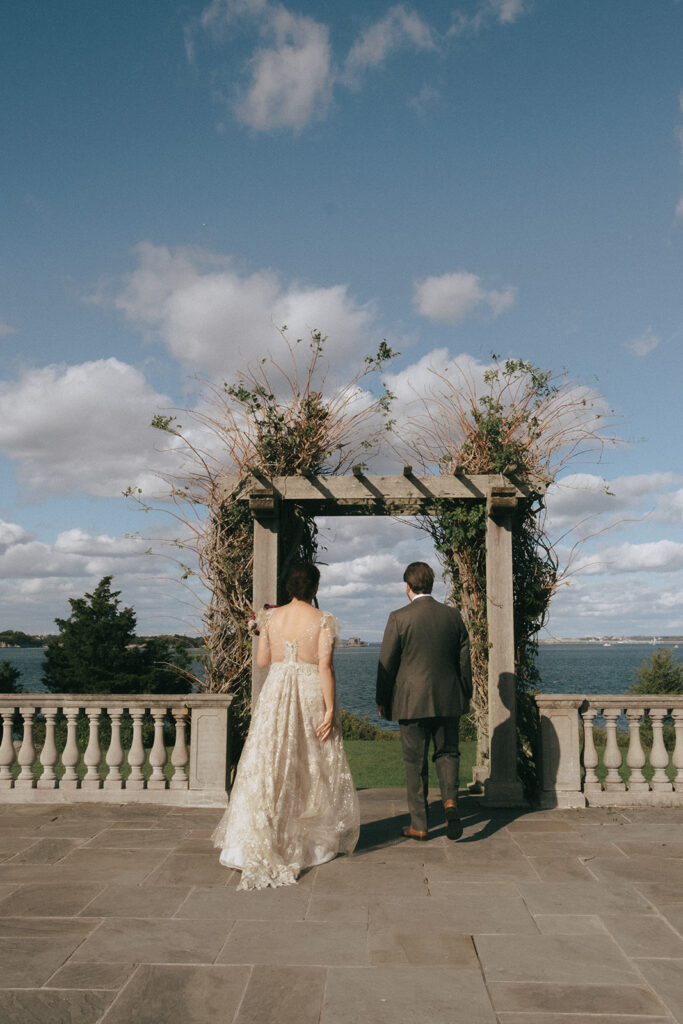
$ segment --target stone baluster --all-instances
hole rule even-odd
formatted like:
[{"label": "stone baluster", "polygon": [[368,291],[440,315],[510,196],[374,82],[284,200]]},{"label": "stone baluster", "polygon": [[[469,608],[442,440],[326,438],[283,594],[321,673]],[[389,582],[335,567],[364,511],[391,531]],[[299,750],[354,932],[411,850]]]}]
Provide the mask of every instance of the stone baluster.
[{"label": "stone baluster", "polygon": [[598,763],[598,754],[595,746],[593,728],[598,709],[589,706],[582,714],[584,730],[584,740],[583,763],[585,771],[584,792],[602,790],[596,774],[596,770]]},{"label": "stone baluster", "polygon": [[629,707],[626,711],[629,722],[629,744],[626,761],[631,770],[628,786],[630,792],[649,792],[649,786],[643,774],[642,769],[646,762],[646,757],[642,747],[640,735],[640,719],[644,712],[644,707]]},{"label": "stone baluster", "polygon": [[109,768],[109,772],[103,784],[103,789],[114,789],[118,790],[122,788],[122,777],[120,768],[123,762],[123,749],[121,743],[121,717],[123,713],[123,707],[107,707],[111,722],[111,739],[105,760]]},{"label": "stone baluster", "polygon": [[604,708],[603,713],[606,723],[606,747],[604,757],[604,765],[608,769],[604,787],[607,791],[625,790],[625,785],[619,774],[619,769],[622,763],[622,756],[617,741],[617,723],[620,713],[620,708]]},{"label": "stone baluster", "polygon": [[187,766],[189,759],[185,735],[185,726],[187,715],[187,707],[182,706],[171,708],[175,723],[176,738],[171,757],[171,762],[175,770],[170,783],[170,789],[187,789],[189,785]]},{"label": "stone baluster", "polygon": [[67,739],[62,755],[62,763],[65,770],[59,785],[60,789],[76,789],[78,785],[77,767],[79,759],[79,753],[77,741],[77,727],[79,708],[71,706],[62,708],[67,720]]},{"label": "stone baluster", "polygon": [[135,790],[142,790],[144,786],[144,777],[141,769],[145,762],[145,753],[142,740],[142,721],[145,712],[144,708],[130,706],[129,711],[133,721],[133,730],[131,746],[128,752],[128,760],[131,770],[126,783],[126,789]]},{"label": "stone baluster", "polygon": [[650,708],[650,714],[653,730],[653,742],[650,757],[650,763],[654,770],[652,781],[652,789],[656,791],[671,791],[673,787],[665,772],[669,762],[669,756],[664,744],[663,733],[663,720],[667,713],[666,708]]},{"label": "stone baluster", "polygon": [[678,708],[673,710],[673,715],[676,741],[672,757],[672,764],[676,772],[675,782],[677,791],[682,787],[679,784],[679,779],[683,765],[683,709]]},{"label": "stone baluster", "polygon": [[89,719],[89,739],[84,755],[84,762],[87,767],[87,771],[81,783],[83,789],[99,789],[101,781],[99,773],[99,766],[101,758],[101,753],[98,734],[99,726],[100,707],[92,706],[86,706],[85,711]]},{"label": "stone baluster", "polygon": [[149,762],[152,768],[152,772],[147,784],[147,789],[166,789],[166,780],[163,771],[167,758],[167,754],[164,742],[163,728],[166,709],[157,707],[150,709],[154,719],[154,741],[150,753]]},{"label": "stone baluster", "polygon": [[55,766],[58,758],[58,753],[55,741],[55,720],[57,712],[57,708],[43,708],[43,713],[45,720],[45,741],[39,758],[43,771],[37,782],[37,788],[46,789],[54,789],[56,784]]},{"label": "stone baluster", "polygon": [[35,757],[35,751],[32,732],[35,706],[20,706],[19,710],[23,718],[23,738],[17,759],[21,767],[21,771],[15,782],[15,788],[33,788],[34,779],[32,768]]},{"label": "stone baluster", "polygon": [[15,759],[15,751],[13,741],[12,732],[14,708],[5,708],[1,714],[2,725],[3,729],[2,740],[0,747],[0,788],[5,789],[11,788],[12,784],[12,777],[11,766]]}]

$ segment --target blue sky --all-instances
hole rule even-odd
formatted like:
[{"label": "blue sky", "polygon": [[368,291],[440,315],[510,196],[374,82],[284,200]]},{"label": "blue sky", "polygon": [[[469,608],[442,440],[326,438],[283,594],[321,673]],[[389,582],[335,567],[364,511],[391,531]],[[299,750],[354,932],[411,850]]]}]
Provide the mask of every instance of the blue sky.
[{"label": "blue sky", "polygon": [[[683,212],[683,3],[672,0],[478,0],[396,5],[374,2],[276,4],[265,0],[132,2],[5,0],[0,13],[3,166],[0,298],[0,627],[47,631],[68,602],[110,572],[146,631],[195,629],[191,611],[162,561],[143,555],[149,540],[173,532],[163,516],[142,516],[120,494],[132,482],[151,490],[162,462],[149,421],[154,411],[198,402],[197,376],[227,379],[257,355],[279,351],[275,324],[288,323],[295,337],[313,327],[327,333],[331,372],[344,380],[383,337],[403,353],[391,371],[399,383],[425,384],[429,366],[459,359],[481,369],[492,350],[583,379],[615,413],[623,443],[600,463],[575,466],[550,498],[550,526],[556,536],[592,515],[582,532],[595,534],[574,557],[575,573],[554,599],[550,626],[554,635],[661,634],[683,631],[683,468],[680,460]],[[329,566],[322,596],[350,634],[379,636],[387,610],[401,603],[401,564],[430,550],[414,529],[387,522],[335,522],[324,526]],[[560,543],[565,555],[575,535]]]}]

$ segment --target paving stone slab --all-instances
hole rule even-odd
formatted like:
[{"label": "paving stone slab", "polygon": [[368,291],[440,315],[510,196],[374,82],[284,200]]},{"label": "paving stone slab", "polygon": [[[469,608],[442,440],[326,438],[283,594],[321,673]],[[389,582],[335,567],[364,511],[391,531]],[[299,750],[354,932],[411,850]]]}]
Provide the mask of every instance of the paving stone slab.
[{"label": "paving stone slab", "polygon": [[632,965],[609,936],[591,935],[574,936],[540,935],[484,935],[475,937],[476,947],[487,982],[514,981],[578,984],[605,983],[615,985],[635,983],[637,975]]},{"label": "paving stone slab", "polygon": [[352,893],[365,892],[380,897],[392,899],[402,899],[421,896],[426,892],[425,871],[420,864],[402,864],[394,866],[386,856],[382,861],[369,861],[364,857],[356,856],[349,858],[339,858],[319,868],[315,878],[314,891],[322,892],[326,895],[341,897]]},{"label": "paving stone slab", "polygon": [[633,887],[644,899],[658,907],[662,907],[670,905],[683,904],[683,883],[670,884],[662,882],[638,882],[633,883]]},{"label": "paving stone slab", "polygon": [[661,910],[662,914],[671,926],[679,935],[683,936],[683,905],[676,904],[670,905],[662,905]]},{"label": "paving stone slab", "polygon": [[11,864],[46,864],[55,863],[61,860],[74,849],[80,845],[83,840],[71,837],[52,837],[39,839],[12,857]]},{"label": "paving stone slab", "polygon": [[617,845],[618,839],[611,840],[603,837],[585,838],[576,835],[536,833],[515,833],[514,838],[515,844],[524,855],[532,857],[550,857],[559,856],[592,857],[601,854],[605,856],[619,856],[621,852]]},{"label": "paving stone slab", "polygon": [[138,965],[130,963],[113,964],[105,963],[76,963],[72,961],[67,963],[52,975],[43,988],[56,989],[76,989],[87,990],[91,989],[118,990],[124,985]]},{"label": "paving stone slab", "polygon": [[29,833],[16,830],[11,830],[1,831],[4,827],[0,824],[0,856],[8,859],[14,855],[27,849],[37,844],[40,840],[39,834],[35,832]]},{"label": "paving stone slab", "polygon": [[628,957],[644,957],[683,958],[683,939],[663,918],[626,913],[612,915],[602,915],[602,922]]},{"label": "paving stone slab", "polygon": [[600,917],[596,915],[546,914],[534,914],[534,920],[537,927],[542,934],[555,934],[576,935],[600,933],[606,934],[606,929]]},{"label": "paving stone slab", "polygon": [[8,937],[0,936],[0,963],[2,967],[0,974],[0,988],[31,988],[40,986],[51,977],[73,952],[82,940],[82,936],[53,935],[48,937]]},{"label": "paving stone slab", "polygon": [[423,1021],[432,1024],[453,1024],[460,1021],[470,1024],[496,1024],[496,1017],[492,1009],[480,971],[457,971],[432,967],[413,970],[397,967],[377,967],[368,969],[329,968],[320,1024],[418,1024]]},{"label": "paving stone slab", "polygon": [[142,965],[102,1020],[102,1024],[215,1024],[232,1022],[245,990],[250,973],[249,968],[238,967]]},{"label": "paving stone slab", "polygon": [[331,897],[314,893],[311,897],[306,910],[305,916],[306,920],[357,924],[365,926],[368,922],[369,908],[371,897],[367,894],[358,894],[348,897]]},{"label": "paving stone slab", "polygon": [[190,892],[190,888],[155,886],[150,885],[140,886],[132,886],[112,885],[100,890],[99,895],[82,911],[89,917],[101,917],[160,918],[173,916]]},{"label": "paving stone slab", "polygon": [[436,926],[427,931],[422,932],[414,930],[409,917],[401,928],[371,929],[368,935],[368,945],[369,959],[372,965],[393,965],[447,967],[453,970],[476,970],[478,966],[477,956],[470,935]]},{"label": "paving stone slab", "polygon": [[371,931],[402,930],[409,928],[415,932],[423,934],[437,928],[458,932],[467,935],[478,933],[492,933],[537,934],[537,928],[524,902],[519,895],[512,893],[490,900],[486,894],[462,892],[455,883],[435,883],[430,886],[431,898],[390,903],[375,901],[370,903],[369,926]]},{"label": "paving stone slab", "polygon": [[443,864],[436,863],[430,866],[429,877],[430,881],[479,881],[483,880],[518,882],[529,880],[537,880],[538,876],[527,859],[517,851],[507,856],[498,852],[486,851],[485,842],[478,843],[476,849],[472,846],[464,847],[458,842],[451,842],[446,855],[448,860]]},{"label": "paving stone slab", "polygon": [[590,863],[591,870],[599,879],[608,881],[617,880],[646,883],[655,880],[679,887],[683,884],[683,860],[679,860],[652,856],[635,855],[630,857],[612,858],[598,856]]},{"label": "paving stone slab", "polygon": [[311,896],[310,888],[301,886],[284,886],[272,889],[245,891],[235,890],[240,873],[235,873],[232,880],[234,884],[229,887],[218,888],[195,887],[175,912],[174,919],[225,920],[254,920],[258,921],[281,920],[304,920]]},{"label": "paving stone slab", "polygon": [[253,970],[242,1002],[234,1024],[301,1024],[318,1024],[327,974],[326,968],[255,966]]},{"label": "paving stone slab", "polygon": [[577,857],[564,857],[560,856],[552,857],[528,857],[529,863],[542,881],[551,882],[559,882],[578,881],[591,883],[595,881],[595,877],[590,871],[588,866]]},{"label": "paving stone slab", "polygon": [[107,883],[123,882],[133,885],[141,882],[168,856],[165,850],[129,850],[85,849],[80,846],[60,861],[59,867],[78,871],[86,881],[103,880]]},{"label": "paving stone slab", "polygon": [[517,833],[572,833],[573,829],[572,825],[558,817],[548,818],[542,818],[538,813],[531,816],[525,817],[512,822],[508,826],[508,831],[513,835]]},{"label": "paving stone slab", "polygon": [[604,884],[596,881],[590,882],[519,882],[519,890],[532,914],[592,914],[619,913],[627,906],[634,912],[653,913],[651,905],[631,888],[622,884]]},{"label": "paving stone slab", "polygon": [[236,922],[216,960],[216,963],[242,964],[303,965],[325,965],[334,964],[355,965],[368,963],[366,928],[361,925],[336,923],[332,929],[328,922],[301,921],[273,921],[263,922],[246,920]]},{"label": "paving stone slab", "polygon": [[[683,841],[667,841],[659,838],[651,837],[639,839],[615,839],[614,844],[620,852],[629,857],[643,855],[680,860],[683,856]],[[679,835],[681,830],[679,826]]]},{"label": "paving stone slab", "polygon": [[666,1012],[664,1006],[652,991],[639,980],[637,984],[626,984],[617,986],[604,984],[580,984],[573,985],[558,983],[490,982],[488,988],[493,1005],[496,1010],[529,1014],[533,1012],[559,1013],[572,1012],[579,1014],[628,1014],[642,1016],[658,1016]]},{"label": "paving stone slab", "polygon": [[219,863],[219,855],[218,851],[208,854],[185,854],[181,855],[174,853],[167,854],[164,858],[149,875],[146,880],[148,884],[158,886],[185,886],[198,884],[205,885],[225,886],[234,876],[233,872]]},{"label": "paving stone slab", "polygon": [[43,990],[11,990],[2,992],[2,1020],[10,1024],[75,1024],[97,1024],[115,997],[115,992],[97,991],[86,991],[58,992]]},{"label": "paving stone slab", "polygon": [[671,1018],[659,1016],[635,1017],[631,1015],[603,1015],[564,1013],[542,1013],[538,1014],[526,1012],[522,1014],[503,1012],[498,1015],[498,1024],[602,1024],[638,1024],[638,1020],[645,1024],[671,1024]]},{"label": "paving stone slab", "polygon": [[83,849],[105,848],[134,850],[141,849],[154,850],[158,849],[167,850],[174,848],[181,837],[177,831],[172,829],[154,828],[108,828],[99,832],[83,845]]},{"label": "paving stone slab", "polygon": [[61,918],[73,916],[83,910],[103,890],[103,885],[96,883],[57,885],[32,883],[21,886],[0,902],[0,917],[52,917]]},{"label": "paving stone slab", "polygon": [[7,937],[27,937],[46,938],[52,936],[58,939],[69,939],[73,938],[81,941],[96,929],[101,923],[101,919],[71,918],[9,917],[0,918],[0,935]]},{"label": "paving stone slab", "polygon": [[182,963],[193,964],[212,963],[222,946],[232,925],[232,921],[183,921],[182,925],[175,919],[149,919],[111,918],[103,921],[97,931],[84,941],[73,957],[76,962],[91,961],[118,963],[126,962],[168,964]]},{"label": "paving stone slab", "polygon": [[673,1015],[677,1022],[683,1022],[683,960],[679,959],[664,960],[656,959],[640,959],[635,962],[646,980],[655,990],[658,996]]}]

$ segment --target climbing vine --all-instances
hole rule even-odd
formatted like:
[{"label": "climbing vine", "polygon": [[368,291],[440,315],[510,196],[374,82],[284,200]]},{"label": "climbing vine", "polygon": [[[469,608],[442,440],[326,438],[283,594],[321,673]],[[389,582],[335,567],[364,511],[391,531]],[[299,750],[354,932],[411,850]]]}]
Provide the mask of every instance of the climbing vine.
[{"label": "climbing vine", "polygon": [[[539,679],[536,661],[538,632],[546,621],[550,600],[561,579],[558,558],[546,531],[544,491],[564,467],[584,456],[601,451],[607,439],[605,433],[606,421],[597,397],[586,388],[521,360],[505,360],[493,355],[492,364],[478,383],[462,375],[435,374],[434,392],[425,406],[427,420],[422,422],[420,450],[425,464],[449,472],[473,474],[499,474],[503,477],[524,479],[531,487],[531,495],[517,503],[513,536],[513,579],[519,775],[528,793],[535,788],[536,709],[533,697]],[[486,611],[486,510],[483,504],[437,501],[419,523],[432,537],[443,566],[451,601],[461,607],[471,636],[474,689],[472,709],[478,740],[478,758],[474,778],[481,781],[488,776],[489,733],[488,716],[488,629]]]}]

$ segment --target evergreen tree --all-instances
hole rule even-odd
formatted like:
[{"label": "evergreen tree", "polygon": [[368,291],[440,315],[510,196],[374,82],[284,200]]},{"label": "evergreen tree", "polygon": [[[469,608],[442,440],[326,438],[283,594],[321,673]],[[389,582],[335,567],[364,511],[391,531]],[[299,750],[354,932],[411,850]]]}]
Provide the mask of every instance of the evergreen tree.
[{"label": "evergreen tree", "polygon": [[683,693],[683,664],[676,661],[672,650],[661,648],[653,652],[650,658],[642,663],[636,675],[636,681],[629,689],[629,693],[654,694],[678,694]]},{"label": "evergreen tree", "polygon": [[119,592],[111,590],[112,576],[104,576],[91,595],[87,593],[83,598],[70,599],[71,611],[69,618],[55,620],[59,633],[47,643],[43,682],[51,693],[183,693],[190,689],[189,683],[176,669],[185,667],[188,661],[187,653],[178,647],[172,648],[164,641],[154,638],[143,644],[137,644],[135,635],[136,617],[132,607],[120,608]]},{"label": "evergreen tree", "polygon": [[3,660],[0,664],[0,693],[7,694],[13,694],[22,692],[17,683],[21,675],[20,670],[16,668],[7,660]]}]

